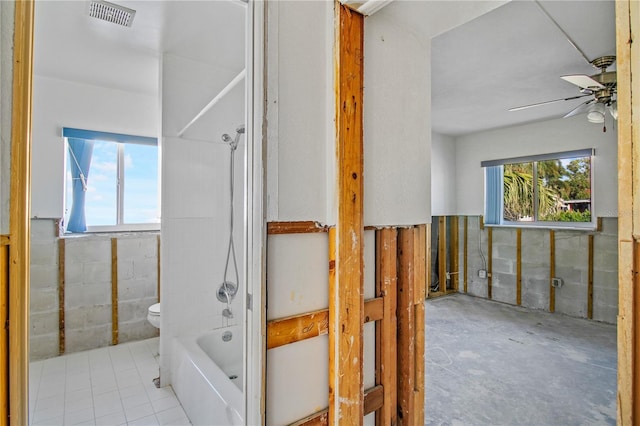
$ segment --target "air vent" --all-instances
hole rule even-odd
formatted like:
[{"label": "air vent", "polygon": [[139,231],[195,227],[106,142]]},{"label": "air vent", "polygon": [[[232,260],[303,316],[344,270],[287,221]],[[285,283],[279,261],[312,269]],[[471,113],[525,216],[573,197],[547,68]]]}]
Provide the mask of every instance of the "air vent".
[{"label": "air vent", "polygon": [[94,0],[89,2],[89,16],[127,27],[131,27],[136,11],[131,9],[102,0]]}]

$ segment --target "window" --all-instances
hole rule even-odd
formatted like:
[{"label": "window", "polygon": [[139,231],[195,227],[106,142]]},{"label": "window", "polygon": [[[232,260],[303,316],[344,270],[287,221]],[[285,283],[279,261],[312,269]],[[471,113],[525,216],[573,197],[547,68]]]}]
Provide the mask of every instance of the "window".
[{"label": "window", "polygon": [[66,169],[64,222],[67,233],[159,229],[160,217],[159,192],[158,147],[156,138],[63,128],[66,151]]},{"label": "window", "polygon": [[529,225],[561,227],[593,227],[595,222],[591,214],[593,205],[592,194],[593,177],[592,170],[593,149],[583,150],[482,162],[481,164],[485,169],[485,223],[496,225]]}]

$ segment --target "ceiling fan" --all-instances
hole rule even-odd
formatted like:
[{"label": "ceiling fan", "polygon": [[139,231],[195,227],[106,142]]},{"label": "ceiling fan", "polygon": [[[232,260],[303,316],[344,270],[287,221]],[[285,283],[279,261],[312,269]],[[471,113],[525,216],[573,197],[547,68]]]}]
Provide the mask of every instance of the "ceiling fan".
[{"label": "ceiling fan", "polygon": [[587,97],[592,97],[565,114],[564,118],[587,112],[587,118],[590,122],[597,123],[603,123],[605,111],[607,109],[613,118],[617,120],[616,91],[617,93],[616,71],[606,71],[615,61],[615,56],[602,56],[589,62],[601,72],[590,76],[581,74],[561,76],[562,79],[577,86],[580,91],[580,95],[516,107],[508,110],[511,111],[517,111],[558,102],[567,101]]},{"label": "ceiling fan", "polygon": [[526,105],[509,109],[509,111],[516,111],[563,101],[568,101],[587,97],[591,97],[567,113],[563,118],[569,117],[586,112],[588,121],[594,123],[604,123],[605,113],[607,109],[615,121],[617,118],[617,76],[616,71],[606,71],[615,61],[616,57],[612,55],[598,57],[590,61],[585,54],[538,1],[534,0],[540,9],[555,26],[560,30],[567,40],[581,55],[585,60],[601,72],[590,76],[581,74],[561,76],[562,79],[577,86],[582,94],[574,96]]}]

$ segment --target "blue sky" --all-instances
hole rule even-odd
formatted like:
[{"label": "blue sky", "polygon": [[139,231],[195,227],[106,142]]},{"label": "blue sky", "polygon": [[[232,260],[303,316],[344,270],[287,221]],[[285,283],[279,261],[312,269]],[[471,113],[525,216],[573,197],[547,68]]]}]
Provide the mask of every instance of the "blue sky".
[{"label": "blue sky", "polygon": [[[158,164],[157,147],[153,146],[133,144],[124,144],[125,181],[124,198],[124,223],[159,223],[158,192],[157,176],[158,172]],[[117,155],[118,143],[96,141],[94,145],[92,160],[87,181],[87,189],[85,211],[88,226],[100,226],[115,225],[117,220]],[[70,211],[71,204],[70,175],[68,166],[67,173],[67,197],[65,206],[66,212]]]}]

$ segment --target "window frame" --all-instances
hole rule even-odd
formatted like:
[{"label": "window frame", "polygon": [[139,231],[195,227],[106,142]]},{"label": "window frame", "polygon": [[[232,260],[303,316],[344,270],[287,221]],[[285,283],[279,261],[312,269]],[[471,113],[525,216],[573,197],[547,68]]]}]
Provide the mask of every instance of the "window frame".
[{"label": "window frame", "polygon": [[[118,232],[159,231],[161,227],[161,221],[156,223],[124,223],[124,201],[126,180],[125,175],[125,144],[132,144],[156,146],[158,151],[157,177],[158,195],[157,211],[159,216],[161,211],[161,156],[158,138],[153,137],[122,134],[64,127],[62,134],[65,150],[65,181],[63,195],[65,211],[72,206],[66,206],[67,194],[66,176],[69,159],[69,153],[68,138],[117,143],[116,195],[116,225],[100,225],[86,226],[86,231],[77,234],[78,235],[95,233]],[[67,231],[65,222],[64,234],[69,235],[76,234]],[[64,213],[65,219],[68,214]]]},{"label": "window frame", "polygon": [[[572,222],[542,221],[538,219],[538,201],[539,197],[537,185],[533,185],[533,208],[534,220],[529,222],[527,221],[509,221],[504,219],[504,190],[500,187],[500,218],[499,223],[485,223],[486,226],[493,227],[529,228],[548,229],[593,230],[597,229],[597,218],[595,214],[595,159],[596,153],[594,148],[584,149],[542,154],[484,161],[480,162],[484,175],[484,211],[485,217],[487,217],[489,208],[487,197],[488,190],[487,185],[487,167],[502,166],[509,164],[532,163],[534,181],[537,176],[537,166],[539,161],[557,160],[590,157],[590,203],[591,221],[587,222]],[[502,185],[504,185],[504,176],[502,173]]]}]

